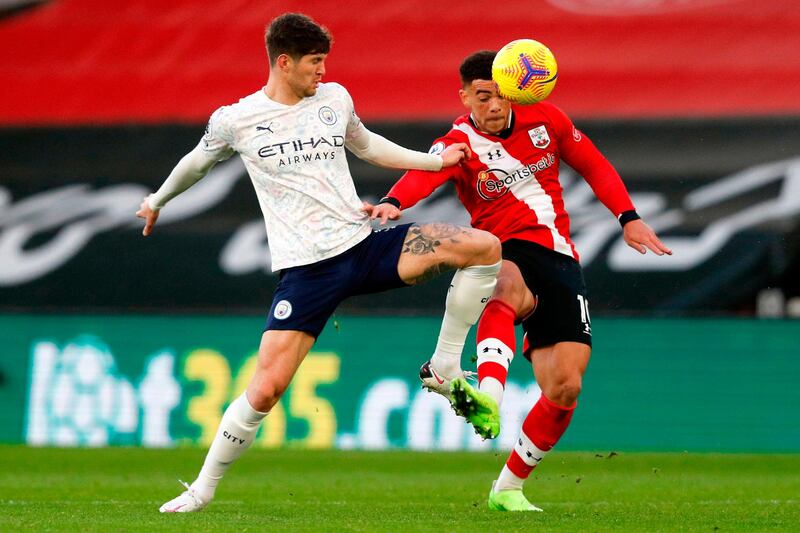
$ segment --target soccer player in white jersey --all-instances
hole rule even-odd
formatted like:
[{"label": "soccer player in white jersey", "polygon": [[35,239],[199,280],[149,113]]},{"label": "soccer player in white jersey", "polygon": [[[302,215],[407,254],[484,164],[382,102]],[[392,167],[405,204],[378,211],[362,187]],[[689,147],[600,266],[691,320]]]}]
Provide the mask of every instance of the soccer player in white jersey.
[{"label": "soccer player in white jersey", "polygon": [[345,297],[417,284],[450,269],[457,269],[447,296],[445,314],[432,360],[446,385],[462,375],[460,357],[467,332],[478,319],[495,286],[501,263],[499,240],[488,232],[441,223],[417,225],[408,224],[373,232],[370,219],[374,206],[359,200],[345,159],[345,147],[364,160],[389,168],[431,170],[458,164],[470,154],[465,144],[456,143],[438,155],[409,151],[367,130],[356,115],[349,93],[339,84],[322,82],[331,40],[327,31],[305,15],[289,13],[272,20],[265,35],[271,71],[266,86],[235,104],[219,108],[211,118],[201,143],[180,161],[157,192],[145,198],[136,216],[146,219],[143,234],[149,236],[163,205],[207,174],[214,164],[239,153],[251,177],[265,220],[274,269],[281,272],[259,349],[257,368],[245,392],[226,409],[198,477],[179,496],[161,506],[160,512],[191,512],[200,510],[213,499],[216,487],[226,470],[252,443],[261,422],[281,396],[335,308]]}]

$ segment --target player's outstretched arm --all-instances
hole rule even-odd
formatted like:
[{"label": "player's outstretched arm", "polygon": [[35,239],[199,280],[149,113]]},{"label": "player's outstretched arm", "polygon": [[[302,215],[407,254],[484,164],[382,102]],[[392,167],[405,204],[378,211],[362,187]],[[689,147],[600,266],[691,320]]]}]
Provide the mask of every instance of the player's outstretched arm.
[{"label": "player's outstretched arm", "polygon": [[647,249],[660,256],[665,254],[672,255],[672,251],[662,243],[653,230],[645,223],[640,218],[626,223],[623,228],[623,237],[626,243],[641,254],[645,254]]},{"label": "player's outstretched arm", "polygon": [[468,156],[469,150],[464,143],[455,143],[440,155],[436,155],[412,150],[402,147],[367,129],[363,124],[359,124],[353,131],[348,133],[346,141],[346,147],[359,158],[372,164],[386,168],[437,171],[445,167],[456,165]]},{"label": "player's outstretched arm", "polygon": [[145,197],[136,213],[137,217],[145,219],[145,225],[143,231],[143,236],[148,236],[157,220],[160,209],[170,200],[190,187],[205,176],[211,169],[217,161],[209,156],[203,149],[201,144],[181,159],[157,192]]}]

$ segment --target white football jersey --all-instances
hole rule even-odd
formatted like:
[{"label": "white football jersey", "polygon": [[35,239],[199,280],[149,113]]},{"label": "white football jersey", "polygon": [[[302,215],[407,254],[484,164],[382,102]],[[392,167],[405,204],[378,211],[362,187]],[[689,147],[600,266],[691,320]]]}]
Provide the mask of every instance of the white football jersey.
[{"label": "white football jersey", "polygon": [[305,98],[295,105],[289,106],[270,100],[262,90],[243,98],[237,103],[222,107],[213,113],[201,143],[202,148],[209,157],[221,161],[239,152],[251,179],[264,216],[272,259],[272,271],[312,263],[338,255],[365,239],[372,232],[369,217],[363,212],[345,156],[345,143],[360,123],[349,94],[344,87],[335,83],[321,83],[314,96]]}]

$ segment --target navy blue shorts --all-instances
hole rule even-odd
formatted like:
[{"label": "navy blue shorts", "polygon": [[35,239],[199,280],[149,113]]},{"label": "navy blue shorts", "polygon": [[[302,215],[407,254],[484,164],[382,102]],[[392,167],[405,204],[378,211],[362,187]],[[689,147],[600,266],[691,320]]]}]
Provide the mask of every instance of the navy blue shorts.
[{"label": "navy blue shorts", "polygon": [[264,330],[296,330],[308,333],[316,338],[322,331],[327,321],[341,302],[350,296],[378,292],[408,286],[399,276],[397,266],[406,234],[411,224],[406,224],[372,232],[368,237],[355,246],[339,255],[313,264],[282,269]]}]

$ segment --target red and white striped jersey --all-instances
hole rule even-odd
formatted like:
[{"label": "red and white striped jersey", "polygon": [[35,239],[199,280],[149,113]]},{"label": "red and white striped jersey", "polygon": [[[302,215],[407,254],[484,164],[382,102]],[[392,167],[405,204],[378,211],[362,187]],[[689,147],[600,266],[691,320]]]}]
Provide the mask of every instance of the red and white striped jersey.
[{"label": "red and white striped jersey", "polygon": [[512,106],[511,126],[496,136],[480,132],[467,114],[458,118],[449,133],[433,142],[431,153],[440,153],[448,145],[458,142],[468,143],[474,156],[460,165],[436,172],[408,171],[395,185],[387,195],[398,199],[403,209],[412,206],[449,180],[454,182],[459,198],[470,214],[473,227],[491,232],[501,240],[518,239],[531,241],[574,258],[579,257],[571,240],[569,216],[565,209],[559,175],[560,163],[562,159],[583,176],[598,198],[617,217],[623,212],[634,209],[631,199],[618,173],[587,137],[576,128],[564,112],[550,103],[543,102],[529,106]]}]

